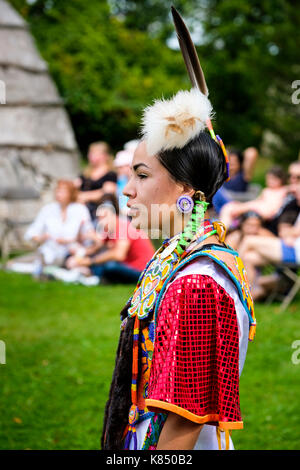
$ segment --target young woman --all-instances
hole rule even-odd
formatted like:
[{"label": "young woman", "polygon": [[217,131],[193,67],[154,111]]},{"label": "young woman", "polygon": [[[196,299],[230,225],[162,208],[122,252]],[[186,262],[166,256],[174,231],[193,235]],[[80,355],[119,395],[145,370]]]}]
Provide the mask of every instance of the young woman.
[{"label": "young woman", "polygon": [[213,198],[213,203],[215,211],[219,214],[223,206],[232,200],[230,193],[242,193],[246,192],[248,188],[248,184],[252,179],[256,162],[258,157],[258,150],[254,147],[249,147],[244,150],[243,154],[240,150],[235,149],[231,149],[228,154],[230,167],[230,180],[224,183],[220,189],[216,193]]},{"label": "young woman", "polygon": [[103,194],[108,193],[115,193],[117,188],[117,175],[112,169],[112,158],[110,154],[110,150],[108,144],[104,142],[94,142],[89,146],[88,155],[88,165],[83,174],[78,177],[74,182],[74,183],[79,190],[78,201],[86,205],[89,210],[93,221],[96,217],[96,211],[99,201]]},{"label": "young woman", "polygon": [[264,188],[258,198],[254,200],[243,202],[232,201],[224,205],[220,213],[220,218],[226,226],[230,227],[234,219],[249,211],[255,211],[266,221],[268,221],[275,217],[281,207],[288,192],[288,186],[285,186],[285,171],[280,167],[275,166],[269,169],[266,174],[266,188]]},{"label": "young woman", "polygon": [[64,265],[66,258],[74,246],[77,247],[83,243],[83,238],[86,233],[91,231],[93,228],[89,212],[85,206],[77,202],[77,190],[72,181],[64,180],[58,180],[55,190],[55,201],[46,205],[42,208],[33,222],[25,233],[25,239],[33,241],[39,245],[38,251],[42,258],[43,264],[50,264],[60,266]]},{"label": "young woman", "polygon": [[241,216],[240,221],[239,227],[235,230],[230,233],[226,238],[226,243],[232,248],[239,251],[239,248],[245,238],[249,236],[272,237],[276,236],[270,231],[263,226],[263,220],[261,216],[257,212],[253,211],[249,211]]},{"label": "young woman", "polygon": [[109,398],[106,407],[102,443],[103,449],[207,449],[234,448],[229,435],[230,430],[242,427],[239,400],[239,376],[243,367],[248,343],[249,317],[251,321],[250,337],[254,337],[254,324],[252,303],[242,263],[236,252],[227,249],[223,242],[225,232],[220,225],[204,217],[209,201],[228,176],[223,143],[206,132],[206,125],[212,130],[210,121],[211,105],[204,92],[194,89],[189,92],[180,92],[172,99],[159,101],[145,110],[143,139],[134,154],[131,177],[125,189],[133,226],[160,232],[166,239],[147,265],[140,278],[134,292],[121,313],[122,322],[120,338]]}]

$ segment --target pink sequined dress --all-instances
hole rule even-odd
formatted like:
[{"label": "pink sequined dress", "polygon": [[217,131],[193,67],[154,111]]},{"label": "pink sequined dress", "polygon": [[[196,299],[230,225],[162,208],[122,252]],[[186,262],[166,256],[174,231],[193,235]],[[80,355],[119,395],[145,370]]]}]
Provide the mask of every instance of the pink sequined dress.
[{"label": "pink sequined dress", "polygon": [[[240,410],[239,393],[239,379],[245,360],[248,342],[249,322],[247,313],[239,297],[236,286],[222,268],[206,256],[192,262],[183,268],[169,284],[161,302],[156,322],[154,348],[148,386],[146,387],[145,404],[148,410],[157,413],[173,412],[195,423],[203,424],[195,448],[201,450],[207,449],[233,448],[232,440],[228,435],[229,430],[242,428],[243,424]],[[150,419],[137,424],[137,436],[138,448],[142,449],[149,430]]]}]

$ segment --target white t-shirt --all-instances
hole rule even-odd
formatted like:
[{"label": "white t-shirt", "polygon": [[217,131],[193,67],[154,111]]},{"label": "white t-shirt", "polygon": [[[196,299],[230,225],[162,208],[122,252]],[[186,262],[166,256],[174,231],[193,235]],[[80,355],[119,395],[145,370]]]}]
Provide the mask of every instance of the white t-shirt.
[{"label": "white t-shirt", "polygon": [[[249,332],[249,322],[248,315],[239,297],[236,286],[224,270],[216,263],[208,257],[201,257],[190,263],[181,270],[177,274],[167,288],[163,295],[163,298],[171,284],[181,277],[188,275],[195,274],[207,275],[213,278],[229,295],[234,301],[237,318],[239,335],[239,375],[241,375],[247,352]],[[194,450],[219,450],[218,438],[217,437],[216,427],[212,425],[203,425],[196,443]],[[145,438],[150,419],[148,419],[136,425],[138,449],[141,449]],[[225,432],[220,432],[221,444],[221,448],[225,450]],[[229,438],[229,449],[233,451],[234,447],[231,438]],[[130,449],[134,449],[132,440],[130,444]]]},{"label": "white t-shirt", "polygon": [[68,248],[71,244],[58,244],[55,240],[60,238],[75,242],[80,234],[87,232],[93,228],[89,212],[85,205],[78,203],[70,203],[67,207],[65,220],[62,219],[61,205],[57,202],[53,202],[43,207],[38,214],[34,221],[27,230],[24,237],[27,240],[31,240],[33,237],[48,234],[51,238],[44,242],[39,248],[44,258],[46,264],[51,264],[57,259],[63,259],[68,253]]}]

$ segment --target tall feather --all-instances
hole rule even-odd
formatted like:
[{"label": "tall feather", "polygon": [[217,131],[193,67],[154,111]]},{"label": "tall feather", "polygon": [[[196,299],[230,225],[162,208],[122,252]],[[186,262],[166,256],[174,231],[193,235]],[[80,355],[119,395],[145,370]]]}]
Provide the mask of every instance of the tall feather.
[{"label": "tall feather", "polygon": [[198,88],[204,95],[208,96],[208,90],[205,79],[195,47],[192,40],[189,32],[182,18],[176,9],[172,5],[171,10],[176,31],[180,47],[186,66],[190,79],[192,83],[193,87]]}]

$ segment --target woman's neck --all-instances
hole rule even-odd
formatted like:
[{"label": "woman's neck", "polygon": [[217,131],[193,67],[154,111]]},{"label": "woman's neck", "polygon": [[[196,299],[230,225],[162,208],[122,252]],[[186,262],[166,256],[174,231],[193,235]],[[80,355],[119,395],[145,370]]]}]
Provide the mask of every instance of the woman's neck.
[{"label": "woman's neck", "polygon": [[[189,220],[189,216],[188,219],[185,215],[185,217],[180,217],[171,221],[170,226],[170,230],[169,235],[167,234],[163,234],[161,230],[161,233],[162,237],[165,238],[172,238],[179,234],[183,232],[185,227]],[[204,217],[204,222],[209,221],[209,215],[208,215]],[[200,226],[199,229],[200,231]]]},{"label": "woman's neck", "polygon": [[108,165],[105,163],[100,166],[94,167],[92,167],[90,172],[90,176],[95,179],[99,178],[108,172]]}]

